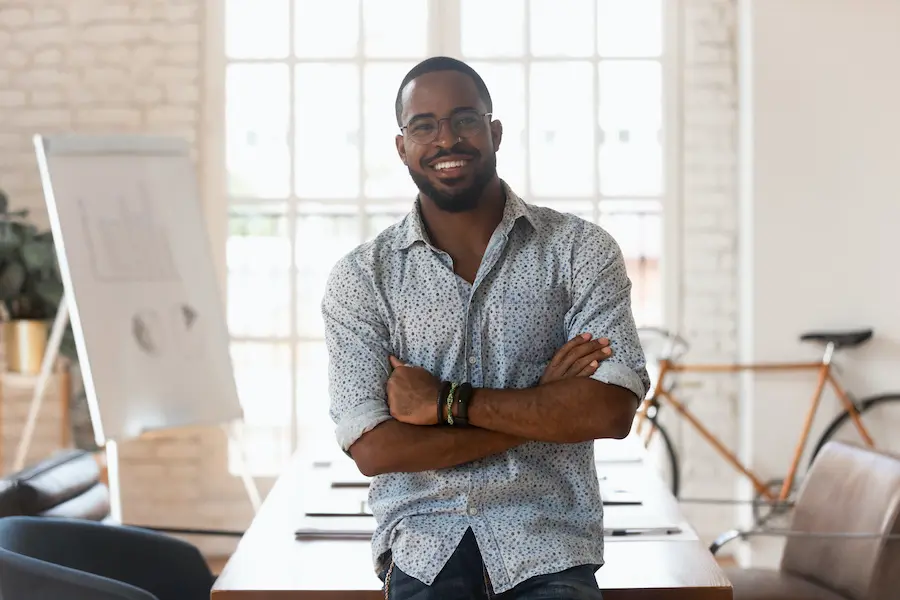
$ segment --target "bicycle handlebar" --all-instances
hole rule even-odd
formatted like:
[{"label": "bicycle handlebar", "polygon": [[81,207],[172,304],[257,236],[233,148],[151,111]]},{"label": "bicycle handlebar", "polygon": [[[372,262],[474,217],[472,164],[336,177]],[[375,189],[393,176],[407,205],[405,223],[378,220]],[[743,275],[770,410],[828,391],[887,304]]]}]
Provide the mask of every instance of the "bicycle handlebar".
[{"label": "bicycle handlebar", "polygon": [[[640,338],[642,332],[657,334],[669,342],[668,347],[659,358],[663,358],[671,360],[687,351],[690,347],[688,342],[678,334],[663,328],[654,326],[649,326],[645,327],[639,327],[637,330]],[[676,352],[677,347],[680,351]]]}]

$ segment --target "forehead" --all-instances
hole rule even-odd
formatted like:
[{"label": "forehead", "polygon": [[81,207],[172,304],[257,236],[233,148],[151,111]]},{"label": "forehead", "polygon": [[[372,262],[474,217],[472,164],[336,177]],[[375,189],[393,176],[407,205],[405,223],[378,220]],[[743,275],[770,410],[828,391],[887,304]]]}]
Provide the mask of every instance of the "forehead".
[{"label": "forehead", "polygon": [[486,108],[481,99],[474,81],[468,75],[455,71],[448,70],[429,73],[419,76],[409,83],[403,90],[402,99],[403,110],[401,114],[401,121],[406,122],[415,115],[424,114],[433,114],[440,117],[447,116],[455,109],[461,107],[473,107],[485,112]]}]

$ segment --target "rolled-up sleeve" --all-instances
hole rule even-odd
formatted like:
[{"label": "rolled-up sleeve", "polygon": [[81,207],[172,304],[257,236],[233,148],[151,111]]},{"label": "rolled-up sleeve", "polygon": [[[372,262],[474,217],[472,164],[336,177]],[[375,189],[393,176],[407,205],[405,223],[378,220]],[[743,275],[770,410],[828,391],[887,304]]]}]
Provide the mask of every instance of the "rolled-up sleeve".
[{"label": "rolled-up sleeve", "polygon": [[352,254],[340,259],[330,273],[322,303],[326,345],[329,358],[328,368],[330,403],[330,416],[336,426],[335,435],[342,450],[349,455],[349,449],[362,435],[391,418],[386,396],[386,384],[390,371],[389,359],[390,351],[389,331],[379,315],[377,298],[370,279],[360,265],[358,256]]},{"label": "rolled-up sleeve", "polygon": [[618,244],[604,229],[585,221],[582,230],[574,243],[572,258],[572,307],[567,315],[566,324],[569,339],[582,333],[589,332],[594,338],[607,337],[614,354],[601,363],[592,377],[604,383],[616,385],[630,390],[640,399],[644,398],[650,385],[644,353],[639,340],[631,305],[631,282],[627,273],[623,255]]}]

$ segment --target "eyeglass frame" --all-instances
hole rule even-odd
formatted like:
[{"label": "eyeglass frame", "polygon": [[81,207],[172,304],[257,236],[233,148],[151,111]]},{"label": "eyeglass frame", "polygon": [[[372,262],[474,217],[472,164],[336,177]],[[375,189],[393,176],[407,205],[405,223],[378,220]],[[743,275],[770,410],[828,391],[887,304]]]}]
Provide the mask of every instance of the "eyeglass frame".
[{"label": "eyeglass frame", "polygon": [[452,132],[460,139],[471,137],[472,136],[463,136],[453,130],[452,119],[462,113],[471,112],[478,115],[483,125],[485,117],[492,117],[494,113],[490,112],[482,113],[475,109],[462,109],[447,117],[438,118],[434,117],[413,117],[407,124],[399,127],[405,138],[408,129],[413,120],[424,118],[433,119],[437,122],[434,138],[427,142],[420,142],[416,140],[411,136],[408,138],[413,142],[422,145],[430,144],[439,138],[441,129],[441,122],[448,121]]}]

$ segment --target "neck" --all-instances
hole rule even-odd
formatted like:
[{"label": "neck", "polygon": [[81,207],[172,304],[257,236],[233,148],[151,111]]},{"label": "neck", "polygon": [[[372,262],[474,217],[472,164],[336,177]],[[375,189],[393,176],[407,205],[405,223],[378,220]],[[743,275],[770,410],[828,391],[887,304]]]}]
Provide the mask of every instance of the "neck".
[{"label": "neck", "polygon": [[427,196],[420,194],[420,205],[423,222],[433,245],[449,254],[455,259],[483,255],[493,233],[502,219],[506,198],[499,178],[495,177],[485,188],[476,208],[470,211],[455,213],[443,211]]}]

